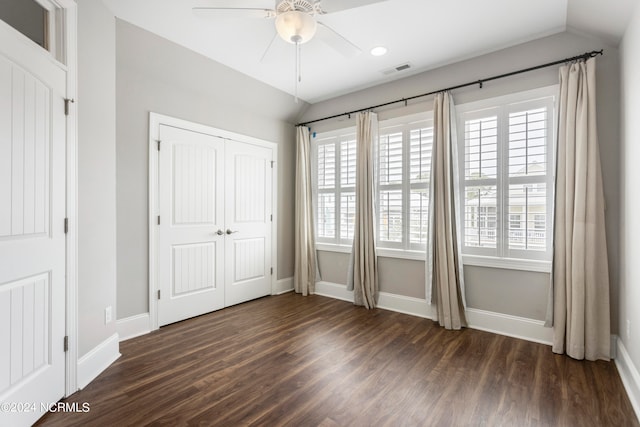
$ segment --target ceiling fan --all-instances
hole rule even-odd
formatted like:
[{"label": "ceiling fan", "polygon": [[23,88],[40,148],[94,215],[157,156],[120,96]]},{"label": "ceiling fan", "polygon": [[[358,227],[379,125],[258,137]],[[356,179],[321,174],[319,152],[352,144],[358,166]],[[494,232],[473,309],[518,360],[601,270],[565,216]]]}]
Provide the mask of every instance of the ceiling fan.
[{"label": "ceiling fan", "polygon": [[[297,103],[297,85],[301,81],[300,62],[300,46],[316,37],[347,58],[361,53],[361,49],[338,32],[322,22],[318,18],[329,14],[381,2],[386,0],[256,0],[240,2],[236,0],[207,0],[204,6],[193,7],[193,13],[202,16],[218,16],[227,11],[243,11],[260,15],[270,19],[274,18],[276,32],[259,60],[264,60],[278,36],[283,40],[294,45],[296,52],[296,72],[295,99]],[[238,4],[244,3],[245,7]]]}]

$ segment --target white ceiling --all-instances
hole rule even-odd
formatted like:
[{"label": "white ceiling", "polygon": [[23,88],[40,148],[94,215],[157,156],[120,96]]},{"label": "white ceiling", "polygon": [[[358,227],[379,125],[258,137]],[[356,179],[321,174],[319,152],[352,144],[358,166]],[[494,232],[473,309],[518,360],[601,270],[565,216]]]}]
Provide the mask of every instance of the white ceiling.
[{"label": "white ceiling", "polygon": [[[298,88],[299,98],[312,103],[399,78],[548,35],[564,31],[568,28],[591,34],[614,46],[618,44],[637,0],[388,0],[321,16],[320,20],[359,47],[363,53],[351,58],[344,57],[317,37],[302,46],[302,79]],[[264,60],[260,60],[275,34],[274,19],[265,18],[262,12],[231,12],[209,13],[206,18],[194,14],[191,7],[216,4],[216,0],[103,0],[117,17],[157,34],[281,90],[293,94],[295,89],[295,48],[277,37]],[[377,58],[369,54],[370,49],[380,44],[388,49],[387,55]],[[412,65],[409,70],[386,75],[381,72],[406,63]],[[237,0],[237,6],[264,4],[264,0]]]}]

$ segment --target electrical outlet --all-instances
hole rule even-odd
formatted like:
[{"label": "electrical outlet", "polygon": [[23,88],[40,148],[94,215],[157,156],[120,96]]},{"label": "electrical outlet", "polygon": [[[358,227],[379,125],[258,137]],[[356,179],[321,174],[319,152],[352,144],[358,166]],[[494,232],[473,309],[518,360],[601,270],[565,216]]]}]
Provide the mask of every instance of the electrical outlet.
[{"label": "electrical outlet", "polygon": [[113,307],[109,306],[105,308],[105,324],[107,324],[111,322],[112,320],[112,308]]},{"label": "electrical outlet", "polygon": [[630,321],[631,320],[627,319],[626,324],[626,337],[628,341],[630,338]]}]

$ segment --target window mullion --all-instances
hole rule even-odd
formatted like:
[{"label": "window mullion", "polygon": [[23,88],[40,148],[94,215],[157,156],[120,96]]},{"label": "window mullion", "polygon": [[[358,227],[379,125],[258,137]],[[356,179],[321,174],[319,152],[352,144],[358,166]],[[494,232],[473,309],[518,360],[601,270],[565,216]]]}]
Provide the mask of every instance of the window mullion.
[{"label": "window mullion", "polygon": [[334,142],[335,156],[335,178],[334,176],[335,188],[334,196],[335,200],[334,204],[335,212],[335,243],[338,244],[341,242],[341,171],[341,142],[339,138]]},{"label": "window mullion", "polygon": [[403,237],[402,245],[403,249],[409,249],[410,233],[410,220],[409,216],[410,204],[409,173],[410,165],[410,133],[407,125],[403,130],[402,135],[402,151],[403,157],[402,168],[402,215]]},{"label": "window mullion", "polygon": [[497,251],[497,255],[500,257],[506,257],[508,252],[509,204],[509,181],[508,156],[509,144],[508,113],[504,107],[501,107],[498,115],[498,164],[497,201],[499,214],[496,215]]}]

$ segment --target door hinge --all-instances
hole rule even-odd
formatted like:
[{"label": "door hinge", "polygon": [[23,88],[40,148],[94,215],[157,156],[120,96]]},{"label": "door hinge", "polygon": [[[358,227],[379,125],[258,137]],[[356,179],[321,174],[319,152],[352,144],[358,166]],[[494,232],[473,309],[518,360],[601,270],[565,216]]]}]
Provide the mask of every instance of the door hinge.
[{"label": "door hinge", "polygon": [[160,300],[161,298],[161,290],[157,290],[157,299]]},{"label": "door hinge", "polygon": [[273,219],[273,214],[271,214],[270,216],[270,220],[272,223]]},{"label": "door hinge", "polygon": [[271,167],[273,170],[274,165],[274,161],[269,162],[271,163]]},{"label": "door hinge", "polygon": [[160,225],[161,221],[160,219],[160,215],[158,215],[157,218],[157,225]]},{"label": "door hinge", "polygon": [[65,336],[64,339],[63,344],[64,352],[67,352],[68,350],[68,336]]},{"label": "door hinge", "polygon": [[69,114],[69,105],[70,103],[74,103],[75,101],[76,100],[72,99],[65,98],[64,101],[65,105],[64,106],[64,110],[65,116],[68,116]]},{"label": "door hinge", "polygon": [[64,221],[64,233],[67,234],[68,232],[68,218],[65,218]]},{"label": "door hinge", "polygon": [[160,140],[156,140],[157,144],[157,150],[160,151],[161,142]]},{"label": "door hinge", "polygon": [[270,270],[271,275],[273,275],[273,267],[271,267]]}]

